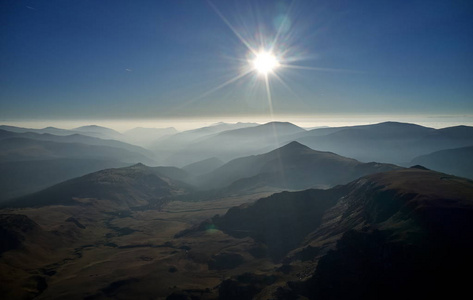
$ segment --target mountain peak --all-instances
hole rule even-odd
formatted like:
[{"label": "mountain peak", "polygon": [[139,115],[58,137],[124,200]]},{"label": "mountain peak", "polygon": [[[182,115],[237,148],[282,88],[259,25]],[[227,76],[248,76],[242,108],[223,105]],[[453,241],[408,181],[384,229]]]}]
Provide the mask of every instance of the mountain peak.
[{"label": "mountain peak", "polygon": [[429,169],[421,165],[413,165],[415,166],[411,166],[410,169],[414,169],[425,170],[429,170]]},{"label": "mountain peak", "polygon": [[279,148],[280,150],[284,149],[299,150],[312,150],[312,149],[296,141],[293,141]]},{"label": "mountain peak", "polygon": [[292,123],[288,122],[276,121],[271,121],[273,122],[269,122],[262,125],[260,126],[283,126],[298,127],[298,126]]},{"label": "mountain peak", "polygon": [[79,127],[73,129],[73,130],[80,131],[85,131],[102,132],[100,131],[107,132],[114,132],[118,133],[113,129],[106,127],[95,125],[87,125]]},{"label": "mountain peak", "polygon": [[86,125],[79,127],[75,128],[77,129],[82,128],[86,129],[84,128],[106,128],[101,126],[95,125],[91,124],[93,125]]},{"label": "mountain peak", "polygon": [[129,167],[133,168],[148,168],[148,166],[144,165],[144,164],[140,162],[138,163]]}]

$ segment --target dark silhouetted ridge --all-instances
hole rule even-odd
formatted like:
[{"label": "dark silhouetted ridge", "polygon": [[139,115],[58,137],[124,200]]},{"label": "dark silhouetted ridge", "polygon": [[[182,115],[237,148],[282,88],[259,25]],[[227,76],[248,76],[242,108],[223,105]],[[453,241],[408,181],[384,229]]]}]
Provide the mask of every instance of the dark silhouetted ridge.
[{"label": "dark silhouetted ridge", "polygon": [[458,296],[469,290],[468,278],[464,274],[472,269],[473,229],[470,224],[473,217],[473,181],[428,170],[409,168],[369,175],[345,185],[326,190],[308,190],[297,192],[284,192],[260,199],[253,203],[231,208],[225,215],[214,217],[190,229],[180,233],[175,237],[198,236],[209,228],[217,229],[236,238],[251,237],[255,242],[259,257],[268,257],[286,265],[287,273],[300,277],[301,264],[308,279],[289,283],[285,288],[291,299],[298,299],[297,295],[313,299],[403,299],[420,299],[438,294]]}]

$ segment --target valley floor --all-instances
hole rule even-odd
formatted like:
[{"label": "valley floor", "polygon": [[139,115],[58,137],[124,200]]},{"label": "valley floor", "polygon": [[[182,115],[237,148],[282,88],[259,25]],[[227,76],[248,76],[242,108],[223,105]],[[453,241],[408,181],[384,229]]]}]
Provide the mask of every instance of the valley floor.
[{"label": "valley floor", "polygon": [[217,298],[216,289],[220,282],[227,277],[246,272],[263,272],[267,269],[273,270],[276,266],[270,260],[245,257],[245,263],[230,271],[226,267],[209,270],[208,262],[213,255],[223,251],[240,252],[248,247],[248,239],[235,239],[217,230],[210,229],[198,237],[184,238],[173,238],[176,234],[217,214],[223,215],[230,207],[253,201],[267,195],[263,193],[244,197],[228,198],[205,202],[171,202],[160,210],[111,212],[99,213],[93,200],[84,199],[82,206],[54,206],[9,210],[3,210],[2,213],[25,215],[38,224],[44,232],[40,239],[27,243],[23,249],[4,252],[0,259],[0,277],[3,284],[1,291],[10,299],[25,298],[46,299],[97,299],[110,297],[144,299],[151,295],[156,299],[164,299],[175,291],[187,291],[191,293],[197,293],[204,298]]}]

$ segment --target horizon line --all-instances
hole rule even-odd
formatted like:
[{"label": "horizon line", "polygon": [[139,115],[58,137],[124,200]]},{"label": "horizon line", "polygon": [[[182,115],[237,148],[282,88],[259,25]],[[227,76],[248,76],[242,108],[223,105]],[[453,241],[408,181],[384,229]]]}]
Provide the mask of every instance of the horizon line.
[{"label": "horizon line", "polygon": [[262,116],[231,116],[209,117],[187,118],[181,117],[171,118],[139,119],[78,119],[70,120],[38,119],[34,120],[30,119],[0,120],[0,125],[12,126],[25,128],[38,129],[42,129],[48,127],[54,127],[64,129],[72,129],[83,126],[95,125],[114,129],[123,132],[137,127],[148,128],[166,128],[173,127],[178,130],[182,131],[211,126],[220,123],[234,124],[237,123],[248,123],[265,124],[271,122],[288,122],[303,128],[322,127],[337,127],[363,125],[367,125],[388,122],[410,123],[433,128],[442,128],[462,125],[469,126],[473,126],[473,115],[367,115],[345,115],[277,116],[273,118]]}]

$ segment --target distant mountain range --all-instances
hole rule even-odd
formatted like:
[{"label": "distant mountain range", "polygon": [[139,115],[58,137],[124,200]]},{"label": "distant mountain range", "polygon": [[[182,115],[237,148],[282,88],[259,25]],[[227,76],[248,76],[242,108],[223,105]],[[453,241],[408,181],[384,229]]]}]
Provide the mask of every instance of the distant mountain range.
[{"label": "distant mountain range", "polygon": [[69,135],[55,135],[48,133],[22,132],[22,133],[0,130],[0,201],[28,194],[69,179],[106,168],[115,167],[121,167],[140,162],[155,166],[154,154],[143,148],[118,141],[101,139],[77,134]]},{"label": "distant mountain range", "polygon": [[461,126],[439,129],[428,128],[419,125],[393,122],[378,123],[380,124],[348,127],[315,129],[301,135],[289,137],[291,140],[295,140],[312,148],[323,151],[330,151],[345,156],[357,159],[361,161],[376,161],[406,165],[417,156],[427,154],[441,150],[469,146],[473,145],[473,127]]},{"label": "distant mountain range", "polygon": [[[228,161],[235,158],[255,154],[263,153],[281,146],[286,143],[281,143],[286,137],[298,133],[304,132],[305,130],[293,124],[285,122],[272,122],[266,124],[224,131],[213,134],[201,136],[191,140],[187,139],[180,141],[181,146],[173,151],[167,159],[172,164],[188,164],[212,157],[216,157],[224,161]],[[169,140],[163,142],[169,142]]]},{"label": "distant mountain range", "polygon": [[[219,123],[214,125],[186,131],[175,134],[170,136],[166,136],[156,140],[149,148],[157,153],[157,155],[164,158],[164,163],[181,167],[192,163],[207,159],[212,157],[216,157],[215,152],[221,154],[226,152],[218,151],[218,148],[225,145],[221,144],[211,144],[207,143],[201,144],[202,141],[224,132],[241,129],[255,127],[259,125],[255,123],[237,123],[235,124]],[[223,159],[222,157],[218,157],[219,159]]]},{"label": "distant mountain range", "polygon": [[264,153],[293,141],[297,141],[315,150],[332,152],[364,162],[375,161],[406,166],[417,156],[426,155],[436,151],[473,146],[473,127],[465,126],[458,126],[440,129],[435,129],[408,123],[390,122],[369,125],[336,127],[326,127],[306,130],[288,122],[271,122],[261,125],[254,123],[238,123],[234,124],[218,123],[211,126],[180,132],[172,128],[137,128],[121,133],[109,128],[93,125],[85,126],[70,130],[49,127],[42,129],[30,129],[2,125],[0,129],[18,133],[32,133],[62,135],[80,134],[103,139],[112,139],[146,147],[155,153],[160,165],[172,165],[180,167],[214,157],[225,162],[239,157]]},{"label": "distant mountain range", "polygon": [[[36,172],[36,176],[27,176],[31,181],[19,179],[14,183],[15,176],[0,184],[6,188],[0,193],[0,200],[29,193],[59,182],[108,167],[120,167],[140,162],[150,166],[167,165],[184,167],[189,174],[188,181],[209,188],[227,187],[237,180],[231,188],[235,191],[274,186],[281,188],[296,189],[312,187],[304,178],[315,178],[315,170],[322,170],[310,159],[311,168],[305,167],[306,171],[302,171],[304,163],[287,160],[290,155],[284,157],[287,163],[275,162],[262,168],[261,161],[252,165],[251,159],[238,161],[223,167],[223,163],[242,157],[267,153],[294,140],[320,152],[330,152],[364,162],[393,163],[404,166],[420,164],[432,169],[471,178],[471,160],[468,150],[473,144],[473,127],[464,126],[436,129],[411,124],[391,122],[370,125],[306,130],[286,122],[273,122],[261,125],[253,123],[219,124],[178,133],[174,128],[136,128],[122,134],[108,128],[92,125],[69,130],[50,127],[42,129],[33,129],[8,126],[0,126],[0,160],[4,173],[14,167],[13,162],[22,161],[17,170]],[[335,183],[343,183],[365,174],[357,166],[351,174],[345,173]],[[40,162],[29,162],[42,160],[53,162],[49,171],[38,169]],[[430,159],[422,156],[436,152],[457,148],[465,148],[454,153],[441,152]],[[217,168],[227,168],[235,175],[218,174]],[[123,140],[151,147],[153,151],[123,142]],[[244,177],[238,175],[244,164],[249,164]],[[326,177],[325,183],[319,181],[319,187],[332,185]],[[63,176],[42,176],[54,172]],[[198,180],[190,180],[191,176],[200,176]],[[244,162],[241,166],[231,167],[239,162]]]},{"label": "distant mountain range", "polygon": [[[142,155],[141,159],[150,164],[153,163],[152,159],[155,155],[151,152],[141,147],[114,140],[106,140],[102,139],[79,134],[63,135],[55,135],[47,133],[42,133],[42,134],[31,132],[16,133],[4,130],[0,130],[0,140],[2,144],[8,143],[8,139],[14,138],[19,139],[37,141],[41,141],[59,143],[70,143],[86,145],[101,146],[106,146],[125,150],[129,152],[137,153]],[[13,150],[9,150],[9,152],[16,152]],[[41,155],[40,151],[37,155]],[[63,155],[67,155],[66,151]]]},{"label": "distant mountain range", "polygon": [[0,125],[0,130],[18,133],[28,133],[47,134],[65,136],[78,134],[85,136],[93,137],[108,140],[115,140],[124,142],[143,147],[149,147],[155,140],[167,135],[171,135],[179,132],[174,128],[145,128],[139,127],[131,129],[123,133],[118,132],[110,128],[94,125],[89,125],[71,129],[63,129],[52,127],[47,127],[42,129],[24,128],[4,125]]},{"label": "distant mountain range", "polygon": [[81,134],[83,135],[100,138],[107,139],[115,139],[119,140],[123,137],[120,133],[112,129],[95,125],[91,125],[83,126],[73,129],[63,129],[52,127],[48,127],[40,129],[26,128],[11,126],[4,125],[0,125],[0,130],[4,130],[12,132],[21,133],[36,133],[41,134],[64,135]]},{"label": "distant mountain range", "polygon": [[72,129],[72,131],[86,135],[99,138],[106,139],[122,140],[124,136],[120,133],[112,129],[100,126],[94,125],[88,125]]},{"label": "distant mountain range", "polygon": [[473,146],[469,147],[464,147],[460,148],[443,150],[420,156],[413,159],[410,164],[414,165],[419,164],[431,169],[438,171],[468,178],[473,179]]},{"label": "distant mountain range", "polygon": [[52,127],[48,127],[40,129],[26,128],[4,125],[0,125],[0,130],[1,130],[18,133],[24,133],[29,132],[41,134],[48,133],[46,134],[61,135],[70,135],[75,133],[69,130]]},{"label": "distant mountain range", "polygon": [[408,166],[415,157],[428,154],[436,151],[471,146],[473,145],[473,127],[461,126],[439,129],[430,128],[408,123],[390,122],[369,125],[329,128],[319,128],[311,130],[307,130],[286,122],[272,122],[266,124],[244,128],[221,131],[217,133],[204,128],[193,131],[187,131],[158,140],[156,144],[152,149],[162,157],[167,164],[181,166],[214,157],[224,161],[228,161],[239,157],[264,153],[293,141],[297,141],[315,150],[332,152],[364,162],[374,161]]}]

